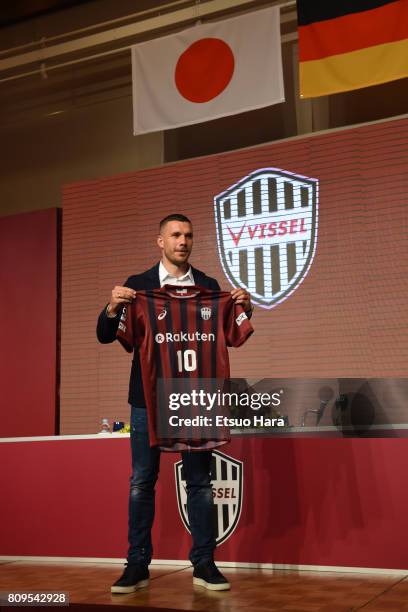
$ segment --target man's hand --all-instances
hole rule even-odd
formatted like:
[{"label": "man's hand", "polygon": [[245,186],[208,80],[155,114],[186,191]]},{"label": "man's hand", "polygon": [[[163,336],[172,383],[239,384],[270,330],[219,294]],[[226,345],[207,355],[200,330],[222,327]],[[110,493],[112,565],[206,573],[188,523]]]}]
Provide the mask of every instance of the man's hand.
[{"label": "man's hand", "polygon": [[246,313],[252,311],[252,307],[250,294],[245,290],[241,288],[231,290],[231,296],[236,304],[241,304],[243,307]]},{"label": "man's hand", "polygon": [[119,309],[122,304],[131,303],[136,296],[136,291],[127,287],[115,286],[112,292],[110,301],[107,308],[107,314],[112,317],[116,315]]}]

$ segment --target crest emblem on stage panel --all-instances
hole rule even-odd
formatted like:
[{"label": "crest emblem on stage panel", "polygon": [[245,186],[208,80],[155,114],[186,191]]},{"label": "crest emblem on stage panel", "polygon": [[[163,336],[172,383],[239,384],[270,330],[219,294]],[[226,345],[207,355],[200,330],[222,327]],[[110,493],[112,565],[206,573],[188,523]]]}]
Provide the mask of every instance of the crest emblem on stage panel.
[{"label": "crest emblem on stage panel", "polygon": [[233,286],[245,288],[250,292],[253,302],[265,308],[272,308],[288,298],[297,288],[307,275],[313,260],[316,248],[318,224],[318,180],[274,168],[266,168],[255,171],[214,198],[215,214],[219,254],[225,274]]},{"label": "crest emblem on stage panel", "polygon": [[202,307],[201,310],[201,316],[203,320],[209,320],[211,316],[211,308],[207,307]]},{"label": "crest emblem on stage panel", "polygon": [[[214,520],[217,546],[227,540],[233,533],[238,523],[242,508],[243,472],[244,463],[218,451],[213,451],[212,456],[211,474],[214,504]],[[187,500],[186,483],[183,471],[182,460],[174,464],[178,506],[181,518],[186,529],[190,532],[187,510]]]}]

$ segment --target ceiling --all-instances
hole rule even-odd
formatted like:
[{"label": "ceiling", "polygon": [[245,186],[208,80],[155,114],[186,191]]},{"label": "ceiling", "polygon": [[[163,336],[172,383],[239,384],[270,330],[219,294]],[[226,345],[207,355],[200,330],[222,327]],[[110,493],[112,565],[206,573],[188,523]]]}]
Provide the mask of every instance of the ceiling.
[{"label": "ceiling", "polygon": [[15,0],[11,3],[3,3],[0,15],[0,27],[8,27],[38,17],[58,12],[77,5],[81,5],[98,2],[100,0]]}]

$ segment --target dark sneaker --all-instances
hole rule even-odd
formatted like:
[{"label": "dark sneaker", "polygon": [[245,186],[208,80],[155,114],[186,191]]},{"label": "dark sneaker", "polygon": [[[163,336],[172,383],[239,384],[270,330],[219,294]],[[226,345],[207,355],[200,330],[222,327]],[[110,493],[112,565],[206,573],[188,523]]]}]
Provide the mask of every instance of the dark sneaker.
[{"label": "dark sneaker", "polygon": [[146,566],[135,564],[126,564],[122,576],[112,585],[111,590],[112,593],[131,593],[141,588],[148,586],[149,582],[149,572]]},{"label": "dark sneaker", "polygon": [[230,584],[217,568],[213,560],[208,561],[204,561],[195,565],[193,573],[193,584],[196,585],[202,586],[210,590],[230,590]]}]

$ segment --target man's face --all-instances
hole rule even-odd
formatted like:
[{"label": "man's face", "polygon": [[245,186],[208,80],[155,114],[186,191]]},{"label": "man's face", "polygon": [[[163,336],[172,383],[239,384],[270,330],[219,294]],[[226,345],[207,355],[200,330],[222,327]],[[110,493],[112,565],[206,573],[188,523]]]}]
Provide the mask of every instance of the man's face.
[{"label": "man's face", "polygon": [[169,221],[163,228],[158,238],[157,244],[162,250],[162,254],[164,258],[169,260],[173,264],[178,266],[187,262],[191,252],[193,244],[193,231],[190,223],[175,221]]}]

